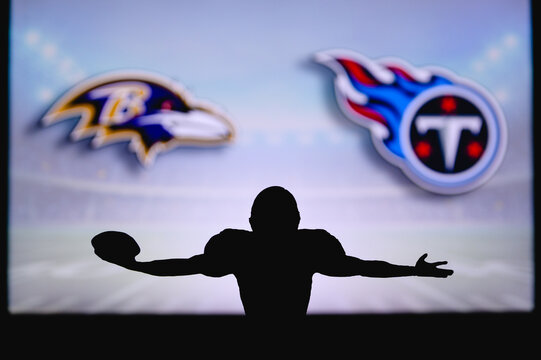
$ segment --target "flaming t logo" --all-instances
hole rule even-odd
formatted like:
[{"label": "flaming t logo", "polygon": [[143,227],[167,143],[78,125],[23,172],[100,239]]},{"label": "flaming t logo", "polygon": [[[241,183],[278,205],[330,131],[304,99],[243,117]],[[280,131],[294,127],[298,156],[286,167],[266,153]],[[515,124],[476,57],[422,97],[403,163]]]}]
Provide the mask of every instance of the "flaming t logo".
[{"label": "flaming t logo", "polygon": [[215,145],[227,143],[234,138],[234,127],[224,115],[209,104],[193,100],[181,86],[171,80],[158,75],[144,72],[115,72],[88,79],[77,85],[55,102],[41,120],[45,126],[69,119],[78,118],[77,125],[71,133],[72,140],[77,140],[93,136],[92,145],[98,147],[111,142],[128,141],[131,150],[136,153],[138,159],[145,166],[150,165],[158,153],[182,145]]},{"label": "flaming t logo", "polygon": [[353,52],[345,50],[332,50],[315,54],[316,61],[331,68],[335,73],[335,92],[339,106],[348,118],[370,130],[375,147],[384,158],[401,169],[412,181],[429,191],[444,194],[457,194],[471,190],[483,183],[494,173],[502,160],[506,144],[506,130],[503,114],[491,95],[479,86],[444,69],[434,67],[416,68],[399,59],[391,58],[372,60]]}]

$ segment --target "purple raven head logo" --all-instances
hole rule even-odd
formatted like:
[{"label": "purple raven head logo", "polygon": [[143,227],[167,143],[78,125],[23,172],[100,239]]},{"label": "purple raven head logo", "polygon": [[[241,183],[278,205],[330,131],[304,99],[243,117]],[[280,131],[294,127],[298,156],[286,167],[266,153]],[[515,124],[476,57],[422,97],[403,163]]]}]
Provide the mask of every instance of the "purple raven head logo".
[{"label": "purple raven head logo", "polygon": [[471,190],[486,181],[497,169],[503,157],[506,145],[506,129],[503,114],[496,102],[488,92],[475,83],[459,77],[444,69],[435,67],[417,68],[397,58],[388,58],[373,60],[354,52],[346,50],[330,50],[316,54],[315,60],[333,70],[335,74],[335,94],[340,108],[349,119],[369,129],[376,149],[387,161],[400,168],[413,182],[430,191],[443,194],[457,194]]},{"label": "purple raven head logo", "polygon": [[141,164],[147,166],[152,164],[157,154],[181,145],[218,145],[232,141],[235,132],[232,124],[224,114],[209,104],[195,100],[178,84],[167,78],[151,73],[136,71],[125,71],[105,74],[88,79],[75,86],[54,103],[41,120],[45,126],[69,119],[79,118],[77,124],[70,135],[72,141],[92,137],[91,145],[97,147],[114,142],[129,141],[129,147],[136,155]]}]

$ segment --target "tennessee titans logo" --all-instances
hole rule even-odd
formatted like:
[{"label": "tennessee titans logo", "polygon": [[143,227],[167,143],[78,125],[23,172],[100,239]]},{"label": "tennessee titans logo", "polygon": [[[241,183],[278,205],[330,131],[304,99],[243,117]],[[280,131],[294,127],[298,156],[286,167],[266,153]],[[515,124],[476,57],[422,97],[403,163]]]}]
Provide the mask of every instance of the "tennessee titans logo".
[{"label": "tennessee titans logo", "polygon": [[42,119],[42,124],[49,125],[62,121],[75,118],[79,119],[70,136],[73,141],[93,137],[91,144],[96,147],[115,142],[129,141],[129,147],[136,155],[141,164],[145,166],[152,164],[157,154],[181,145],[216,145],[230,142],[234,136],[234,128],[225,115],[209,104],[194,100],[180,85],[167,78],[152,73],[131,71],[109,73],[91,78],[77,85],[55,102]]},{"label": "tennessee titans logo", "polygon": [[335,94],[340,108],[349,119],[369,129],[376,149],[388,161],[399,168],[416,184],[429,191],[442,194],[456,194],[469,191],[479,186],[490,178],[501,162],[506,148],[507,136],[504,116],[498,105],[489,93],[475,83],[459,77],[444,69],[435,67],[416,68],[400,59],[388,58],[373,60],[348,50],[332,50],[316,54],[315,60],[335,71]]}]

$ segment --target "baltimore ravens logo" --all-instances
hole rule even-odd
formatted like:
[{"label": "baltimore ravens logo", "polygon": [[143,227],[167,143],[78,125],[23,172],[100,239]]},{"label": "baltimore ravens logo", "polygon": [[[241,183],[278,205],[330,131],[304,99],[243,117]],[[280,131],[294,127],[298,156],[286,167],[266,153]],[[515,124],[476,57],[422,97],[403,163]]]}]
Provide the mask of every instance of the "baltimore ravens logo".
[{"label": "baltimore ravens logo", "polygon": [[234,136],[234,127],[225,115],[209,104],[194,100],[180,85],[167,78],[151,73],[136,71],[124,71],[100,75],[82,82],[70,90],[51,106],[42,119],[43,125],[49,125],[68,119],[79,118],[77,124],[70,135],[73,141],[93,137],[91,144],[96,147],[114,142],[129,141],[129,147],[136,155],[141,164],[146,166],[152,164],[157,154],[181,145],[216,145],[230,142]]},{"label": "baltimore ravens logo", "polygon": [[475,83],[459,77],[444,69],[436,67],[416,68],[399,59],[391,58],[372,60],[353,52],[345,50],[332,50],[316,54],[315,60],[335,71],[335,93],[341,109],[349,119],[369,129],[376,149],[388,161],[398,167],[414,182],[426,190],[442,194],[457,194],[472,190],[483,183],[495,172],[502,160],[506,148],[507,136],[503,113],[489,93]]}]

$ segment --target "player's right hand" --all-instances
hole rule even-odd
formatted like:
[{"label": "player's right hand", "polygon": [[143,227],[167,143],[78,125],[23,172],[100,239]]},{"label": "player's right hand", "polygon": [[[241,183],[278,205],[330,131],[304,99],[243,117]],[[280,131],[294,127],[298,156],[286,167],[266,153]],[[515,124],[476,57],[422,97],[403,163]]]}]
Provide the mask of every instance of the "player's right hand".
[{"label": "player's right hand", "polygon": [[95,254],[102,259],[109,262],[119,265],[129,264],[135,261],[135,257],[140,253],[140,249],[136,241],[126,233],[114,231],[106,231],[95,236],[91,241]]}]

